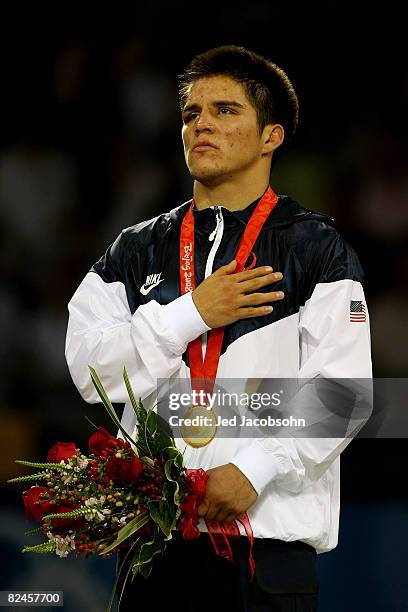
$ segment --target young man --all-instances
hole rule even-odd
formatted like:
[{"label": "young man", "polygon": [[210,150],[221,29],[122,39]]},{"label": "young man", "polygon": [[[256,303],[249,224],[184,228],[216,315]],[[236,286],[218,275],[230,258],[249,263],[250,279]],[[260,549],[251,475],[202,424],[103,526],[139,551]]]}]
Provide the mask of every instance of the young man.
[{"label": "young man", "polygon": [[[99,402],[88,373],[88,363],[96,369],[113,402],[127,402],[122,373],[125,364],[137,394],[148,408],[155,403],[157,379],[188,377],[197,367],[197,354],[190,349],[201,337],[204,351],[214,351],[218,378],[366,378],[371,376],[369,329],[358,258],[333,227],[331,218],[305,209],[287,196],[276,196],[269,184],[271,163],[293,137],[298,119],[298,99],[286,74],[272,62],[242,47],[228,46],[213,49],[194,58],[181,78],[182,135],[186,162],[194,181],[193,201],[124,231],[82,281],[71,302],[65,355],[74,381],[86,401]],[[223,439],[215,437],[207,446],[187,449],[184,456],[187,467],[207,469],[209,476],[205,501],[198,510],[202,518],[230,522],[248,511],[254,535],[255,579],[250,581],[247,563],[248,543],[245,537],[233,544],[236,564],[216,557],[205,533],[194,542],[184,542],[177,536],[171,541],[166,558],[158,560],[148,581],[139,578],[127,590],[121,611],[151,594],[157,607],[172,610],[224,610],[316,610],[318,588],[315,565],[316,552],[329,551],[337,545],[339,510],[339,455],[348,442],[348,438],[310,439],[303,438]],[[210,341],[211,329],[225,329],[218,353]],[[195,278],[183,275],[182,252],[186,253]],[[123,425],[133,433],[132,411],[125,406]],[[352,319],[353,304],[362,305],[363,316]]]}]

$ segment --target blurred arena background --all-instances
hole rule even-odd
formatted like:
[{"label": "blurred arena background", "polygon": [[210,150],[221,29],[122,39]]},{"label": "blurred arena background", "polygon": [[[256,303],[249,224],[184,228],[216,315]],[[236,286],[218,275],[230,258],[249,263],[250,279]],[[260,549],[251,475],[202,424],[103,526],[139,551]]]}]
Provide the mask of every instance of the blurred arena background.
[{"label": "blurred arena background", "polygon": [[[117,236],[121,229],[174,207],[191,197],[191,181],[183,160],[175,78],[194,54],[224,43],[241,44],[269,57],[288,72],[300,98],[301,120],[298,133],[287,155],[276,165],[271,182],[276,192],[290,194],[306,207],[334,215],[338,228],[358,252],[366,273],[366,294],[371,317],[374,371],[376,377],[406,377],[408,373],[408,207],[407,136],[408,71],[403,39],[403,19],[390,7],[370,8],[359,18],[353,5],[333,2],[318,10],[309,4],[280,7],[265,0],[250,2],[139,6],[131,13],[97,13],[90,19],[70,15],[67,6],[57,15],[25,14],[1,21],[0,206],[0,237],[1,241],[0,330],[1,481],[0,538],[2,569],[0,590],[65,590],[65,611],[102,612],[113,580],[114,562],[20,555],[26,524],[20,499],[21,487],[6,485],[5,480],[21,473],[13,458],[39,459],[55,441],[74,441],[84,449],[91,430],[84,416],[110,427],[102,408],[83,403],[70,378],[64,359],[67,303],[84,275]],[[319,558],[321,582],[321,612],[399,612],[408,609],[408,588],[406,582],[406,547],[408,532],[406,439],[356,439],[342,455],[342,509],[338,549]]]}]

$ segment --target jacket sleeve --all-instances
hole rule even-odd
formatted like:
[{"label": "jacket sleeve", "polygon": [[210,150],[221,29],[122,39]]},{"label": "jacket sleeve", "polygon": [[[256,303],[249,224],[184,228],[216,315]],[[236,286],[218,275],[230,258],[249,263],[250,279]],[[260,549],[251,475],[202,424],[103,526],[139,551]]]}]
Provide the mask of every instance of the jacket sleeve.
[{"label": "jacket sleeve", "polygon": [[65,352],[70,374],[79,391],[86,401],[93,403],[100,401],[89,375],[88,365],[94,367],[102,381],[111,401],[121,403],[129,401],[123,379],[123,368],[126,368],[137,396],[143,399],[156,390],[157,378],[168,378],[179,370],[188,343],[209,329],[202,319],[195,306],[190,293],[183,295],[166,305],[161,305],[154,300],[142,305],[138,305],[132,314],[128,301],[124,281],[126,258],[126,245],[122,234],[102,258],[84,278],[68,305],[69,315]]},{"label": "jacket sleeve", "polygon": [[[349,379],[344,383],[351,389],[356,386],[363,389],[365,409],[355,416],[351,406],[345,435],[338,437],[311,437],[259,438],[252,440],[250,444],[238,452],[231,462],[236,465],[251,482],[258,494],[270,483],[296,493],[320,478],[366,421],[370,414],[372,397],[371,378],[372,374],[370,344],[369,319],[362,284],[362,271],[356,255],[337,233],[331,230],[319,258],[315,258],[312,273],[319,281],[314,285],[311,295],[299,312],[299,333],[300,359],[298,379],[300,391],[295,399],[294,412],[302,415],[302,401],[307,390],[307,383],[319,377],[327,379]],[[351,302],[362,305],[363,315],[359,317],[351,317]],[[330,413],[330,405],[322,408]],[[296,411],[296,399],[299,405]]]}]

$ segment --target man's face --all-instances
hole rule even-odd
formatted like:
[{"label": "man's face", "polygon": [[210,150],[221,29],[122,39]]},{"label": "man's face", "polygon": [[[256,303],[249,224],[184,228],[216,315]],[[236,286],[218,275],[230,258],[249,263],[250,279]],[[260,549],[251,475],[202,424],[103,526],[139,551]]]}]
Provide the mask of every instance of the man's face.
[{"label": "man's face", "polygon": [[[260,163],[263,149],[263,141],[258,129],[256,111],[248,99],[242,84],[227,76],[219,75],[197,79],[191,86],[182,114],[183,123],[182,134],[186,163],[193,178],[205,185],[216,185],[245,173]],[[196,146],[203,142],[203,146]]]}]

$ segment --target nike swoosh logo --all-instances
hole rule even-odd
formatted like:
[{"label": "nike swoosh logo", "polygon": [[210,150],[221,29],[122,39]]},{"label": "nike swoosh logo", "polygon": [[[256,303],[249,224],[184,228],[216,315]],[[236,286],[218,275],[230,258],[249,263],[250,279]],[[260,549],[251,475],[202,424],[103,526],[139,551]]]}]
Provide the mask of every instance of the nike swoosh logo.
[{"label": "nike swoosh logo", "polygon": [[157,287],[160,283],[164,281],[166,279],[161,279],[157,282],[147,287],[146,288],[144,284],[140,289],[140,291],[143,295],[147,295],[153,288]]}]

